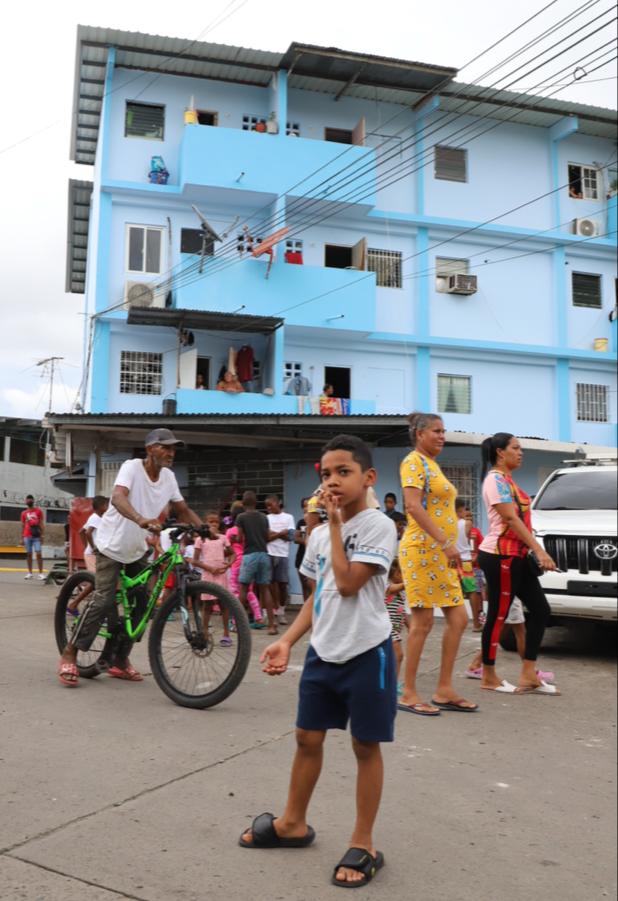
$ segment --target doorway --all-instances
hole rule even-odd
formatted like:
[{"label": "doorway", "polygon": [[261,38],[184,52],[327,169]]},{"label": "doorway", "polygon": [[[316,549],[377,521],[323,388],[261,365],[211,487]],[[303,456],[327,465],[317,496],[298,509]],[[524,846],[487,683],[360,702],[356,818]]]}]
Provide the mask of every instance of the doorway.
[{"label": "doorway", "polygon": [[348,367],[327,367],[324,368],[324,384],[331,384],[334,389],[334,397],[344,399],[349,399],[351,395],[351,369]]},{"label": "doorway", "polygon": [[[199,382],[203,380],[203,389],[211,389],[210,373],[211,367],[211,359],[208,357],[197,357],[196,377],[196,388]],[[202,379],[199,379],[200,375]]]},{"label": "doorway", "polygon": [[331,245],[325,244],[325,266],[332,268],[343,268],[341,269],[351,268],[353,264],[352,259],[352,246]]},{"label": "doorway", "polygon": [[217,113],[215,112],[198,110],[197,115],[198,125],[217,126]]}]

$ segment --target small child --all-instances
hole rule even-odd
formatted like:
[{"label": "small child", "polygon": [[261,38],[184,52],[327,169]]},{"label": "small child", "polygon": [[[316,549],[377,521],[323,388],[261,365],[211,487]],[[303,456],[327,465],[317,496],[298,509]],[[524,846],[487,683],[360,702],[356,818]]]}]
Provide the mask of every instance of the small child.
[{"label": "small child", "polygon": [[285,635],[266,648],[261,658],[266,674],[281,675],[288,667],[291,649],[312,627],[313,633],[300,682],[296,737],[297,747],[286,808],[281,818],[267,813],[257,817],[239,839],[242,848],[304,848],[315,840],[315,832],[306,822],[307,809],[322,766],[323,746],[328,729],[346,729],[349,721],[357,764],[356,823],[347,852],[335,867],[331,881],[336,887],[355,888],[367,884],[384,864],[383,854],[375,849],[372,832],[379,806],[383,782],[383,764],[380,743],[393,741],[396,710],[396,670],[391,638],[391,626],[384,602],[388,573],[396,551],[396,527],[381,511],[368,508],[367,489],[377,481],[369,447],[359,438],[341,435],[324,446],[321,464],[322,500],[329,522],[312,530],[301,570],[311,583],[312,594]]},{"label": "small child", "polygon": [[[236,555],[227,537],[220,532],[220,515],[216,512],[208,512],[204,519],[209,530],[210,536],[204,539],[198,537],[195,542],[195,550],[192,564],[194,568],[202,571],[206,580],[222,587],[228,590],[228,571],[236,559]],[[205,636],[208,633],[210,618],[216,607],[214,595],[203,594],[200,599],[204,602],[203,613],[203,625]],[[232,640],[230,636],[227,610],[221,607],[220,611],[222,619],[223,636],[219,642],[221,646],[226,647],[232,645]]]},{"label": "small child", "polygon": [[109,506],[109,498],[99,495],[94,497],[92,504],[93,510],[79,534],[82,539],[84,546],[84,561],[87,571],[94,573],[96,570],[96,533],[101,523],[103,517]]},{"label": "small child", "polygon": [[403,578],[398,560],[394,560],[390,569],[385,602],[392,628],[391,635],[396,664],[396,671],[398,681],[403,660],[402,639],[402,630],[407,620]]},{"label": "small child", "polygon": [[477,583],[473,567],[473,554],[469,536],[472,525],[471,521],[467,518],[467,506],[465,500],[461,498],[456,498],[455,507],[457,518],[458,534],[456,545],[460,555],[461,564],[457,568],[463,594],[469,601],[472,613],[473,623],[473,631],[478,633],[484,629],[481,621],[482,605],[482,600],[477,590]]}]

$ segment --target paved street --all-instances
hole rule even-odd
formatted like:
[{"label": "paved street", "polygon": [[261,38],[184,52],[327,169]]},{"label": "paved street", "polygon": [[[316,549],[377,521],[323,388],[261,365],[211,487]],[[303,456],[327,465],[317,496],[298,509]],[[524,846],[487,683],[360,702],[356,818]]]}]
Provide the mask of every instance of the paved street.
[{"label": "paved street", "polygon": [[[293,721],[302,650],[297,648],[291,672],[277,681],[262,674],[256,659],[267,638],[255,633],[253,661],[245,683],[229,700],[211,711],[191,711],[174,706],[148,676],[143,684],[123,684],[103,676],[70,692],[56,684],[52,618],[56,588],[24,581],[19,573],[0,573],[0,897],[5,901],[110,901],[127,898],[148,901],[235,901],[248,898],[293,901],[339,898],[338,890],[329,884],[331,869],[345,849],[353,813],[354,769],[347,737],[335,735],[329,740],[324,771],[310,815],[319,840],[305,852],[240,850],[236,838],[257,812],[281,810],[293,747]],[[557,672],[563,697],[507,697],[481,692],[477,683],[460,680],[462,689],[483,705],[479,715],[444,714],[435,720],[401,714],[395,743],[385,749],[387,781],[377,837],[388,866],[364,893],[388,901],[512,901],[528,897],[551,901],[582,901],[615,896],[615,652],[610,635],[601,645],[587,629],[580,636],[553,629],[542,663]],[[437,626],[425,659],[421,684],[428,698],[434,683],[440,632]],[[514,680],[517,669],[514,655],[501,654],[501,674]],[[470,632],[463,642],[459,672],[479,642]],[[134,663],[148,673],[144,646],[134,654]]]}]

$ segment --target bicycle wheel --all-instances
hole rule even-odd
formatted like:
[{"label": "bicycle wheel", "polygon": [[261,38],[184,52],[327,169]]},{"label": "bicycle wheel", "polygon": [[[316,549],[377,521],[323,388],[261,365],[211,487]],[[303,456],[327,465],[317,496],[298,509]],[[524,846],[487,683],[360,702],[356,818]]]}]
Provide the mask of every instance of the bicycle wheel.
[{"label": "bicycle wheel", "polygon": [[[247,616],[241,602],[220,585],[204,582],[192,582],[186,585],[184,598],[179,591],[173,593],[158,611],[152,624],[149,639],[149,657],[152,673],[161,690],[178,705],[193,708],[209,708],[226,699],[238,686],[246,673],[251,654],[251,635]],[[204,603],[200,597],[205,594],[215,597],[215,601]]]},{"label": "bicycle wheel", "polygon": [[[66,645],[72,636],[92,594],[95,581],[94,574],[86,571],[79,571],[68,577],[62,585],[57,598],[54,620],[55,636],[59,652],[62,654]],[[102,668],[98,665],[102,657],[110,652],[111,640],[98,634],[88,652],[77,651],[77,665],[80,676],[86,678],[92,678],[100,674]],[[76,610],[76,615],[72,614],[70,610]]]}]

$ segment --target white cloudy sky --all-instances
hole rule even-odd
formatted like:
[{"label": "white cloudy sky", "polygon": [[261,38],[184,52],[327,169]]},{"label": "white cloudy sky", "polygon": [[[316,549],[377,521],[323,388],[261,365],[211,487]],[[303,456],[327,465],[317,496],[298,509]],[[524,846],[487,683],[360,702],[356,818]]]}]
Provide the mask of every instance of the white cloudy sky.
[{"label": "white cloudy sky", "polygon": [[[70,177],[91,178],[91,169],[69,163],[69,144],[76,27],[78,23],[204,40],[283,52],[292,40],[459,67],[546,5],[550,0],[521,0],[516,4],[486,0],[441,0],[440,4],[414,0],[383,0],[375,7],[348,0],[315,0],[299,5],[281,0],[214,0],[200,5],[191,0],[108,0],[104,4],[83,0],[51,4],[35,0],[31,4],[11,3],[2,14],[3,45],[0,57],[0,83],[3,96],[0,123],[0,163],[2,170],[2,212],[0,219],[0,294],[2,333],[0,364],[0,415],[41,416],[48,407],[48,390],[36,361],[52,355],[64,357],[53,405],[56,411],[68,410],[80,378],[82,347],[82,296],[65,294],[66,216],[67,181]],[[538,19],[460,75],[469,82],[535,35],[582,5],[583,0],[556,0]],[[615,108],[615,62],[559,93],[556,97]],[[590,21],[609,7],[609,0],[588,0],[586,11],[568,30]],[[610,27],[573,52],[572,60],[615,36]],[[230,12],[228,20],[211,26]]]}]

